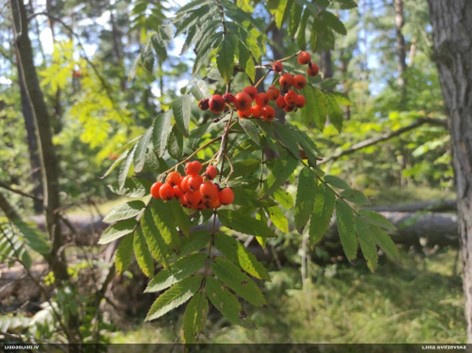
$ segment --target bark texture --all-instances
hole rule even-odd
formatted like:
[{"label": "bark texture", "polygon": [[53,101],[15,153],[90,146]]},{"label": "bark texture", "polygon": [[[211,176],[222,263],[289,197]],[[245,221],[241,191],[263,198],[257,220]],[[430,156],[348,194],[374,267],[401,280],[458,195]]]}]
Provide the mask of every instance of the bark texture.
[{"label": "bark texture", "polygon": [[439,70],[441,85],[449,120],[457,196],[457,205],[459,220],[459,230],[461,246],[461,253],[464,271],[463,278],[463,285],[466,299],[465,312],[468,327],[467,331],[469,343],[472,343],[472,35],[472,2],[468,0],[428,0],[431,21],[433,29],[434,56]]},{"label": "bark texture", "polygon": [[405,95],[405,91],[406,81],[405,74],[407,69],[406,60],[406,47],[405,38],[402,31],[405,22],[404,19],[404,11],[403,0],[394,0],[395,18],[396,42],[397,62],[398,76],[397,83],[400,89],[402,94],[402,99]]}]

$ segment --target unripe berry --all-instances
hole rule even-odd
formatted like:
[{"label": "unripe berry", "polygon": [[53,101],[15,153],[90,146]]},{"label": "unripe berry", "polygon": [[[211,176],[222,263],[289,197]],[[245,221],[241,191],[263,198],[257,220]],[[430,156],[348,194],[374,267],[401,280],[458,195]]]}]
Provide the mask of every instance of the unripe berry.
[{"label": "unripe berry", "polygon": [[185,174],[189,175],[198,174],[200,171],[202,167],[201,163],[198,161],[192,161],[185,164]]},{"label": "unripe berry", "polygon": [[207,98],[203,98],[205,99],[201,99],[198,103],[199,108],[202,110],[208,110],[209,106],[209,99]]},{"label": "unripe berry", "polygon": [[305,87],[307,82],[305,76],[298,74],[293,77],[292,85],[297,89],[302,89]]},{"label": "unripe berry", "polygon": [[173,186],[168,183],[164,183],[160,188],[159,193],[160,197],[164,200],[170,200],[175,197],[175,192]]},{"label": "unripe berry", "polygon": [[287,89],[292,85],[292,81],[293,79],[291,74],[289,73],[284,73],[279,79],[279,83],[282,88]]},{"label": "unripe berry", "polygon": [[222,205],[227,205],[231,204],[234,200],[234,193],[231,188],[227,187],[228,188],[223,188],[219,193],[219,200]]},{"label": "unripe berry", "polygon": [[252,99],[255,99],[258,93],[257,88],[253,86],[248,86],[243,89],[243,92],[247,93]]},{"label": "unripe berry", "polygon": [[224,110],[225,106],[225,102],[222,96],[218,94],[214,94],[209,100],[209,107],[212,112],[217,114],[222,112]]},{"label": "unripe berry", "polygon": [[252,99],[250,95],[245,92],[240,92],[235,95],[234,105],[237,110],[244,111],[248,111],[250,108],[252,103]]},{"label": "unripe berry", "polygon": [[302,51],[298,54],[297,59],[298,63],[302,65],[308,64],[311,60],[311,56],[308,52],[304,51]]},{"label": "unripe berry", "polygon": [[275,117],[275,112],[274,108],[268,105],[263,107],[262,108],[262,118],[267,121],[272,121]]},{"label": "unripe berry", "polygon": [[317,76],[319,72],[319,68],[317,64],[315,63],[310,63],[307,69],[307,74],[312,77],[313,77]]},{"label": "unripe berry", "polygon": [[150,189],[150,192],[153,198],[154,197],[156,199],[160,199],[159,191],[163,183],[161,182],[155,181],[157,182],[153,183]]},{"label": "unripe berry", "polygon": [[278,61],[274,61],[272,65],[272,70],[277,73],[281,73],[283,70],[283,66],[282,62]]},{"label": "unripe berry", "polygon": [[210,165],[206,168],[205,175],[208,179],[213,180],[218,174],[218,170],[215,166],[211,165]]}]

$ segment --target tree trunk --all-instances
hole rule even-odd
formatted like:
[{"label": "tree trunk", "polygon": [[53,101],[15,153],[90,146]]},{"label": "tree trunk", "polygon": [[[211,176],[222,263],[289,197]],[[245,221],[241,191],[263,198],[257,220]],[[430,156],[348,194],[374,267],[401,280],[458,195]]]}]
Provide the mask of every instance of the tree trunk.
[{"label": "tree trunk", "polygon": [[[59,168],[58,161],[52,140],[52,130],[51,121],[40,86],[33,60],[34,56],[30,39],[28,35],[28,20],[25,5],[22,0],[10,0],[15,38],[15,52],[19,66],[21,66],[21,79],[25,87],[33,118],[36,131],[43,186],[43,205],[45,210],[46,228],[52,243],[51,253],[45,256],[58,285],[70,285],[67,262],[64,253],[60,217],[60,203]],[[70,314],[67,322],[66,333],[69,343],[77,343],[81,341],[79,328],[80,324],[76,315]],[[80,346],[70,345],[70,351],[80,351]]]},{"label": "tree trunk", "polygon": [[461,253],[464,271],[463,278],[463,286],[466,300],[465,313],[468,329],[467,327],[468,342],[472,344],[472,35],[472,2],[468,0],[428,0],[431,21],[433,29],[434,56],[439,69],[440,81],[449,119],[449,127],[450,131],[457,196],[457,204],[459,220],[459,230],[461,246]]},{"label": "tree trunk", "polygon": [[405,73],[407,68],[406,61],[406,48],[405,39],[402,31],[404,24],[404,11],[403,0],[394,0],[395,18],[396,44],[398,77],[397,83],[402,93],[402,98],[404,98],[405,94],[404,90],[406,85]]}]

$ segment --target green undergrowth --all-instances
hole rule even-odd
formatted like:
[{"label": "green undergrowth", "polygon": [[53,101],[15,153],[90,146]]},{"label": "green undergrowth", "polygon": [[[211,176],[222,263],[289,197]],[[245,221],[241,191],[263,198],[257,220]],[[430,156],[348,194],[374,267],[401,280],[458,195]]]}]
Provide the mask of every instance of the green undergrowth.
[{"label": "green undergrowth", "polygon": [[[341,343],[457,343],[466,341],[465,324],[463,313],[463,297],[460,277],[454,273],[456,250],[451,249],[441,251],[425,258],[414,254],[405,255],[401,266],[390,263],[382,263],[375,273],[371,273],[361,264],[353,265],[331,265],[322,268],[313,265],[311,269],[311,280],[302,288],[298,268],[288,268],[272,273],[272,281],[267,284],[266,293],[269,305],[254,312],[253,318],[256,328],[232,326],[218,317],[217,313],[211,313],[212,319],[201,338],[202,342],[225,343],[283,343],[287,342],[306,343],[312,342]],[[177,341],[177,332],[173,328],[176,318],[164,318],[160,321],[132,328],[125,332],[118,333],[112,338],[112,342],[147,342],[152,343]]]},{"label": "green undergrowth", "polygon": [[366,195],[371,200],[374,205],[379,205],[402,204],[419,202],[424,201],[434,201],[450,199],[455,199],[455,195],[452,190],[413,186],[409,186],[405,187],[396,187],[384,188],[381,190],[375,189],[367,189],[363,190]]}]

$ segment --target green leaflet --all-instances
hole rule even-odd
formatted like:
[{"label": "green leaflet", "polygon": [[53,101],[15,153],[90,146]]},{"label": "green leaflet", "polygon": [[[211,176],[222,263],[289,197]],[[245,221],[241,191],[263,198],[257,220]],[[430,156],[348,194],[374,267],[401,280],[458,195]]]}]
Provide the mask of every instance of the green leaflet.
[{"label": "green leaflet", "polygon": [[150,208],[154,222],[162,238],[166,244],[174,250],[176,250],[180,242],[179,236],[177,230],[170,208],[169,204],[173,202],[175,203],[178,201],[174,200],[165,203],[160,200],[152,200]]},{"label": "green leaflet", "polygon": [[228,33],[220,44],[217,51],[218,52],[216,62],[217,60],[217,66],[220,73],[227,84],[230,81],[233,75],[234,58],[236,46],[237,44],[235,36]]},{"label": "green leaflet", "polygon": [[270,237],[274,236],[273,232],[265,223],[261,221],[244,214],[240,212],[229,210],[223,210],[218,212],[218,217],[223,225],[230,228],[242,233],[250,235],[265,237]]},{"label": "green leaflet", "polygon": [[370,270],[374,271],[377,265],[378,261],[377,245],[376,244],[375,238],[369,224],[365,220],[360,217],[355,217],[355,224],[356,232],[358,237],[361,250],[364,257]]},{"label": "green leaflet", "polygon": [[136,145],[136,149],[133,157],[134,159],[134,170],[137,174],[138,173],[142,171],[144,167],[146,159],[146,154],[150,146],[150,142],[153,131],[153,126],[149,127]]},{"label": "green leaflet", "polygon": [[277,206],[272,206],[267,209],[268,214],[269,212],[269,217],[274,226],[284,233],[288,233],[289,231],[289,223],[287,218],[283,211]]},{"label": "green leaflet", "polygon": [[190,95],[182,95],[184,96],[178,97],[174,100],[172,108],[174,116],[176,122],[176,126],[179,131],[183,136],[188,137],[189,133],[189,126],[191,115],[191,108],[193,104],[193,100]]},{"label": "green leaflet", "polygon": [[303,229],[307,223],[309,219],[313,209],[314,201],[315,196],[318,191],[318,185],[315,176],[311,170],[307,166],[301,170],[299,177],[298,183],[295,206],[295,224],[299,232],[302,233]]},{"label": "green leaflet", "polygon": [[98,242],[98,244],[104,245],[120,238],[133,232],[135,228],[137,223],[135,219],[125,219],[127,220],[122,220],[108,227],[102,234]]},{"label": "green leaflet", "polygon": [[144,202],[137,200],[132,200],[134,201],[129,201],[114,208],[113,208],[103,220],[106,223],[111,223],[116,222],[122,220],[134,218],[141,213],[145,206]]},{"label": "green leaflet", "polygon": [[133,239],[133,247],[135,256],[137,263],[141,270],[147,277],[152,277],[154,270],[154,262],[152,257],[148,249],[140,226],[138,228],[134,234]]},{"label": "green leaflet", "polygon": [[311,218],[309,234],[310,234],[310,239],[314,245],[315,244],[318,243],[322,238],[326,231],[328,227],[334,210],[335,202],[335,196],[332,190],[328,187],[322,184],[321,184],[318,191],[315,195],[313,211]]},{"label": "green leaflet", "polygon": [[264,305],[266,301],[261,291],[254,281],[248,276],[237,266],[228,260],[222,257],[216,257],[212,266],[213,273],[218,277],[218,279],[222,282],[239,296],[253,305],[260,306]]},{"label": "green leaflet", "polygon": [[198,333],[202,331],[206,323],[209,307],[208,301],[206,297],[202,292],[197,292],[192,298],[188,304],[182,318],[182,323],[183,339],[185,343],[191,343],[196,341],[196,337]]},{"label": "green leaflet", "polygon": [[226,289],[222,283],[213,278],[210,277],[206,279],[206,288],[207,296],[210,301],[213,305],[223,316],[230,321],[235,324],[241,324],[240,315],[242,310],[241,305],[237,298],[233,295]]},{"label": "green leaflet", "polygon": [[162,234],[156,226],[153,216],[152,211],[152,204],[145,212],[141,220],[141,227],[143,235],[150,253],[155,260],[162,264],[166,267],[168,267],[167,257],[169,256],[169,251],[168,247],[163,238]]},{"label": "green leaflet", "polygon": [[173,263],[169,268],[161,270],[160,272],[151,279],[145,291],[147,293],[161,291],[182,280],[192,275],[203,267],[208,257],[207,253],[195,253],[193,254],[182,258]]},{"label": "green leaflet", "polygon": [[158,318],[188,301],[199,289],[203,276],[193,276],[175,284],[156,299],[152,305],[145,319],[147,322]]},{"label": "green leaflet", "polygon": [[357,257],[358,243],[355,228],[353,212],[352,208],[345,202],[341,199],[337,199],[335,204],[336,216],[336,222],[342,247],[346,255],[347,259],[352,260]]},{"label": "green leaflet", "polygon": [[229,259],[247,273],[252,276],[259,279],[270,280],[270,276],[264,266],[256,259],[254,255],[247,250],[243,245],[233,238],[224,234],[218,233],[215,237],[215,246],[220,251]]},{"label": "green leaflet", "polygon": [[114,261],[117,274],[122,274],[125,269],[129,266],[133,258],[133,233],[122,238],[118,247],[115,253],[115,261]]},{"label": "green leaflet", "polygon": [[292,174],[298,165],[298,160],[291,157],[287,155],[286,157],[278,159],[270,166],[271,174],[268,179],[267,184],[267,188],[266,195],[270,195],[286,181]]},{"label": "green leaflet", "polygon": [[164,112],[166,113],[157,116],[154,121],[152,137],[152,141],[155,151],[159,157],[162,157],[165,151],[167,146],[167,142],[172,129],[171,119],[172,115],[168,112]]}]

